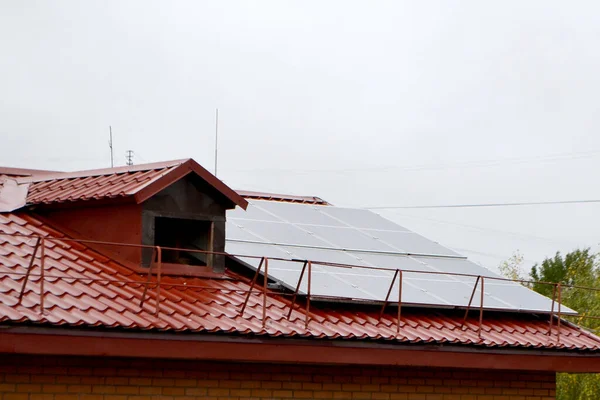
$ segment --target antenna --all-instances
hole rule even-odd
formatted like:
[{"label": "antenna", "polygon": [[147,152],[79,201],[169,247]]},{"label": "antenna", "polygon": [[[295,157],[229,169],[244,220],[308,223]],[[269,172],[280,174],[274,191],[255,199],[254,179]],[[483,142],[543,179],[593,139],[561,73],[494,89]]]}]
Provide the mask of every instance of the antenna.
[{"label": "antenna", "polygon": [[113,127],[109,126],[109,144],[110,152],[111,164],[111,168],[115,167],[114,166],[114,158],[113,147],[112,132],[112,128]]},{"label": "antenna", "polygon": [[126,153],[126,165],[128,166],[132,166],[133,164],[133,150],[127,150]]},{"label": "antenna", "polygon": [[214,168],[214,172],[215,178],[217,175],[218,155],[218,129],[219,115],[219,111],[217,107],[216,111],[215,130],[215,145]]}]

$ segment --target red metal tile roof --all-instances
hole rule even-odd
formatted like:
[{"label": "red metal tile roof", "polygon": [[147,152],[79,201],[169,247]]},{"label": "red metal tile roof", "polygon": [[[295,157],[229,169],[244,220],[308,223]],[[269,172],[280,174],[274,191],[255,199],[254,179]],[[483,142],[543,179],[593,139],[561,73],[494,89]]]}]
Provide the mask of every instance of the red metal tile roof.
[{"label": "red metal tile roof", "polygon": [[31,182],[27,198],[27,204],[44,204],[73,201],[133,196],[145,187],[172,171],[180,165],[182,161],[175,162],[108,169],[70,173],[62,173],[40,176],[35,175],[27,180]]},{"label": "red metal tile roof", "polygon": [[54,173],[41,173],[19,179],[19,183],[30,183],[27,199],[27,204],[44,204],[135,196],[138,203],[143,201],[160,190],[191,172],[195,173],[219,191],[235,205],[246,208],[248,202],[194,161],[190,159],[114,168],[74,172]]},{"label": "red metal tile roof", "polygon": [[[146,330],[212,332],[294,337],[342,339],[385,340],[408,343],[447,343],[496,347],[553,348],[600,351],[600,339],[570,324],[563,323],[558,341],[556,326],[551,336],[547,319],[526,314],[486,313],[483,320],[482,340],[478,336],[477,316],[470,318],[463,329],[461,316],[450,310],[403,309],[400,331],[396,333],[397,321],[392,310],[379,321],[377,310],[356,306],[312,303],[309,327],[305,330],[305,315],[303,309],[295,309],[288,320],[289,298],[272,292],[267,298],[265,326],[262,317],[263,295],[259,292],[253,293],[242,316],[239,312],[249,288],[248,280],[232,273],[225,279],[163,277],[160,286],[160,313],[156,315],[156,291],[153,278],[146,303],[140,307],[146,276],[138,274],[119,263],[79,243],[64,241],[65,236],[26,213],[0,213],[0,232],[11,234],[37,235],[63,238],[62,242],[46,240],[45,255],[45,276],[42,281],[39,265],[33,268],[21,304],[18,299],[35,242],[34,238],[0,235],[0,323],[28,323],[93,327],[115,327]],[[44,282],[44,309],[40,307],[42,282]]]}]

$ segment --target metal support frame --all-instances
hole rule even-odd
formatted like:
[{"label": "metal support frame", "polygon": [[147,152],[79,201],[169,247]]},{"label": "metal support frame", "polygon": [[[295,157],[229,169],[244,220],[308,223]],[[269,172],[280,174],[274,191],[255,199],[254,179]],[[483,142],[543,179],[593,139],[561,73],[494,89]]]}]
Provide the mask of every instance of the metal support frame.
[{"label": "metal support frame", "polygon": [[265,261],[265,257],[263,257],[260,262],[252,281],[245,300],[240,311],[240,316],[242,316],[244,312],[248,302],[253,289],[255,285],[260,272]]},{"label": "metal support frame", "polygon": [[484,278],[482,275],[481,280],[481,284],[480,305],[480,309],[478,335],[481,340],[482,337],[482,331],[483,317],[484,297],[485,292],[484,291]]},{"label": "metal support frame", "polygon": [[142,308],[145,302],[146,297],[148,289],[151,279],[152,271],[156,257],[156,249],[154,249],[152,255],[151,261],[149,266],[148,269],[146,282],[140,301],[140,308]]},{"label": "metal support frame", "polygon": [[394,274],[388,290],[385,298],[384,303],[380,312],[379,319],[380,322],[382,318],[390,296],[397,276],[398,276],[399,270],[396,270]]},{"label": "metal support frame", "polygon": [[[45,268],[46,256],[46,242],[52,242],[60,246],[65,246],[69,242],[133,247],[150,248],[154,250],[146,281],[140,301],[140,307],[144,306],[151,284],[153,268],[158,268],[156,285],[155,316],[159,317],[161,312],[160,308],[162,261],[162,250],[173,250],[174,248],[133,244],[108,242],[80,239],[45,237],[38,235],[26,235],[18,233],[0,233],[7,236],[28,238],[36,240],[26,271],[10,274],[24,276],[19,293],[17,304],[22,303],[27,287],[32,276],[39,277],[39,304],[41,316],[45,314],[45,281],[46,277],[61,279],[79,279],[60,276],[48,275]],[[485,279],[553,285],[552,302],[550,313],[549,327],[547,335],[551,337],[554,332],[556,318],[557,337],[556,341],[560,344],[562,320],[562,287],[589,290],[600,292],[598,288],[547,282],[516,280],[459,273],[449,273],[435,272],[442,275],[461,276],[468,276],[476,279],[462,323],[461,328],[465,326],[479,282],[481,282],[478,337],[482,339],[483,327],[483,318],[485,294]],[[363,267],[323,262],[293,259],[297,262],[304,262],[300,275],[290,306],[288,314],[289,319],[295,307],[301,284],[308,268],[308,283],[305,310],[305,329],[308,329],[310,321],[310,311],[312,276],[312,264],[343,268],[362,268],[376,270],[384,270],[384,268],[367,266]],[[262,292],[263,296],[262,307],[263,329],[266,325],[268,294],[268,261],[267,257],[239,255],[220,252],[186,249],[193,252],[243,257],[260,258],[260,262],[248,291],[238,291],[247,294],[239,315],[243,315],[262,269],[264,264],[264,272]],[[399,280],[398,292],[397,333],[400,332],[402,300],[403,272],[420,273],[434,273],[430,272],[396,269],[379,315],[379,322],[383,318],[395,281]],[[98,281],[120,283],[130,283],[139,287],[139,280],[124,281],[107,279],[79,278],[91,282]],[[36,275],[32,272],[38,253],[40,261],[40,274]],[[286,258],[270,257],[271,260],[291,261]],[[583,318],[600,319],[600,316],[579,316]],[[555,313],[555,303],[558,303],[558,311]],[[209,290],[213,287],[204,287]]]},{"label": "metal support frame", "polygon": [[462,324],[461,323],[461,328],[463,328],[465,323],[467,319],[468,313],[470,310],[473,299],[479,282],[481,278],[481,276],[477,276],[477,278],[471,294],[469,302],[466,309]]},{"label": "metal support frame", "polygon": [[262,325],[263,329],[265,328],[266,324],[266,317],[267,319],[266,312],[267,308],[266,305],[267,301],[268,279],[268,258],[265,258],[264,264],[265,268],[263,276],[264,277],[263,282],[263,299],[262,320]]},{"label": "metal support frame", "polygon": [[305,261],[303,265],[299,279],[291,301],[290,308],[287,318],[288,319],[290,319],[297,297],[300,287],[308,262],[309,261]]},{"label": "metal support frame", "polygon": [[155,310],[154,314],[157,319],[160,314],[160,293],[161,289],[160,285],[161,281],[162,259],[162,248],[159,246],[155,246],[153,250],[152,258],[148,270],[146,282],[144,288],[140,302],[140,308],[142,308],[145,302],[147,294],[148,289],[150,285],[153,267],[156,261],[157,269],[156,289]]},{"label": "metal support frame", "polygon": [[25,291],[29,278],[35,259],[37,252],[41,242],[41,237],[38,237],[35,244],[29,265],[27,269],[19,296],[17,304],[21,304]]},{"label": "metal support frame", "polygon": [[160,246],[156,246],[155,250],[157,257],[157,276],[156,281],[157,279],[156,293],[155,314],[156,318],[159,318],[160,312],[160,302],[161,280],[162,258],[162,250]]},{"label": "metal support frame", "polygon": [[551,336],[552,334],[553,325],[554,313],[555,297],[556,299],[557,284],[554,284],[553,287],[551,310],[549,321],[549,328],[548,335]]},{"label": "metal support frame", "polygon": [[40,267],[41,271],[40,272],[40,312],[43,316],[45,307],[44,308],[45,286],[45,242],[44,238],[41,238],[41,252],[40,257],[41,255]]},{"label": "metal support frame", "polygon": [[399,281],[398,297],[397,322],[397,330],[396,334],[398,335],[400,330],[401,318],[402,297],[403,276],[402,271],[398,269]]},{"label": "metal support frame", "polygon": [[389,301],[389,298],[393,289],[394,284],[397,277],[399,282],[398,285],[397,319],[396,330],[396,334],[399,334],[401,323],[402,296],[403,274],[402,270],[397,269],[394,274],[391,282],[383,305],[379,317],[379,321],[381,321],[386,307]]},{"label": "metal support frame", "polygon": [[558,299],[558,316],[557,327],[558,331],[557,336],[557,343],[560,343],[561,325],[561,315],[562,287],[561,283],[557,283]]},{"label": "metal support frame", "polygon": [[307,291],[306,305],[305,324],[305,329],[308,329],[309,320],[310,304],[311,289],[312,269],[312,262],[310,261],[309,260],[307,264],[308,268],[308,272]]}]

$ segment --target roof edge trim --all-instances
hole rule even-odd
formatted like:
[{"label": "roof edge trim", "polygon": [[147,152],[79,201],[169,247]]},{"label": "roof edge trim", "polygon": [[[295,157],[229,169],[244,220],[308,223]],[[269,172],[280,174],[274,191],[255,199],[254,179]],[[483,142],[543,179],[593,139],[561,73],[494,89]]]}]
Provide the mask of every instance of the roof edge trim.
[{"label": "roof edge trim", "polygon": [[140,203],[148,199],[163,189],[183,178],[193,172],[201,178],[235,205],[239,206],[245,210],[249,203],[240,195],[195,161],[192,159],[188,159],[174,169],[164,174],[156,180],[152,182],[138,192],[135,196],[136,202]]},{"label": "roof edge trim", "polygon": [[458,368],[468,365],[473,368],[500,370],[518,370],[568,372],[600,372],[600,353],[581,353],[549,351],[485,350],[475,348],[459,349],[447,346],[400,346],[377,343],[342,343],[335,341],[304,341],[292,339],[271,340],[267,339],[250,339],[208,335],[177,336],[170,334],[149,334],[71,331],[34,328],[30,330],[22,327],[14,329],[8,327],[0,332],[0,352],[17,354],[99,356],[137,357],[144,358],[210,359],[224,361],[317,363],[363,365],[381,365]]},{"label": "roof edge trim", "polygon": [[256,200],[274,201],[279,202],[298,203],[307,204],[322,205],[326,206],[331,204],[325,200],[319,197],[313,196],[303,196],[280,194],[260,192],[240,190],[235,191],[240,195],[245,198]]},{"label": "roof edge trim", "polygon": [[161,162],[118,167],[102,169],[97,169],[68,172],[50,172],[46,174],[35,174],[32,176],[18,178],[21,183],[30,182],[42,182],[60,179],[72,179],[88,177],[94,177],[140,171],[153,170],[179,166],[191,160],[192,159],[182,159],[180,160],[176,160]]}]

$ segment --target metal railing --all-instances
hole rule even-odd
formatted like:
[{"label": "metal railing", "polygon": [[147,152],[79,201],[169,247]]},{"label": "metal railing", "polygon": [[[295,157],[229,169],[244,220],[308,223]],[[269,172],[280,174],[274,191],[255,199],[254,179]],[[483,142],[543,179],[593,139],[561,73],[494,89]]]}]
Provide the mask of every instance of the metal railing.
[{"label": "metal railing", "polygon": [[[313,265],[320,265],[329,267],[387,271],[393,274],[387,293],[379,314],[379,321],[382,320],[396,281],[398,281],[398,297],[397,304],[396,333],[400,334],[403,302],[402,296],[403,278],[405,273],[428,274],[476,278],[461,326],[464,330],[478,286],[480,290],[479,312],[477,332],[479,338],[482,338],[485,292],[484,287],[486,280],[533,284],[551,285],[553,289],[552,302],[550,313],[548,335],[552,336],[555,324],[557,331],[557,342],[560,342],[561,322],[564,315],[561,306],[563,288],[569,288],[599,292],[600,288],[588,287],[549,282],[526,280],[516,280],[507,278],[452,272],[411,270],[398,268],[394,269],[371,266],[361,266],[311,260],[299,260],[280,257],[268,257],[193,249],[185,249],[137,244],[81,239],[20,234],[16,233],[0,233],[0,236],[34,239],[33,249],[26,272],[6,272],[7,275],[24,277],[17,303],[21,305],[30,277],[40,277],[40,313],[44,315],[45,309],[44,301],[45,291],[44,284],[47,279],[58,279],[89,282],[101,282],[119,284],[139,285],[143,290],[139,305],[142,310],[146,302],[149,290],[153,285],[155,295],[154,316],[160,318],[161,279],[162,271],[162,255],[164,250],[174,250],[226,256],[240,258],[260,259],[260,261],[247,290],[219,288],[212,286],[191,285],[168,282],[167,287],[182,287],[193,289],[232,292],[246,295],[239,312],[240,316],[244,314],[252,293],[262,295],[262,327],[265,328],[267,319],[267,299],[269,295],[286,297],[291,296],[287,318],[290,319],[293,311],[297,308],[297,300],[305,275],[307,282],[307,287],[304,308],[304,326],[307,330],[310,322],[311,297],[327,299],[326,296],[311,296]],[[99,250],[91,246],[115,246],[153,249],[151,262],[147,270],[145,281],[78,277],[47,274],[45,264],[48,243],[66,248],[71,247],[69,243],[88,245],[91,250],[99,254]],[[276,291],[268,288],[269,260],[301,263],[302,265],[299,278],[294,291]],[[40,272],[37,276],[32,271],[38,251]],[[575,318],[600,320],[600,316],[579,315]],[[261,271],[264,275],[261,289],[255,290]],[[156,279],[152,282],[152,275],[156,275]],[[558,302],[556,313],[554,304]]]}]

